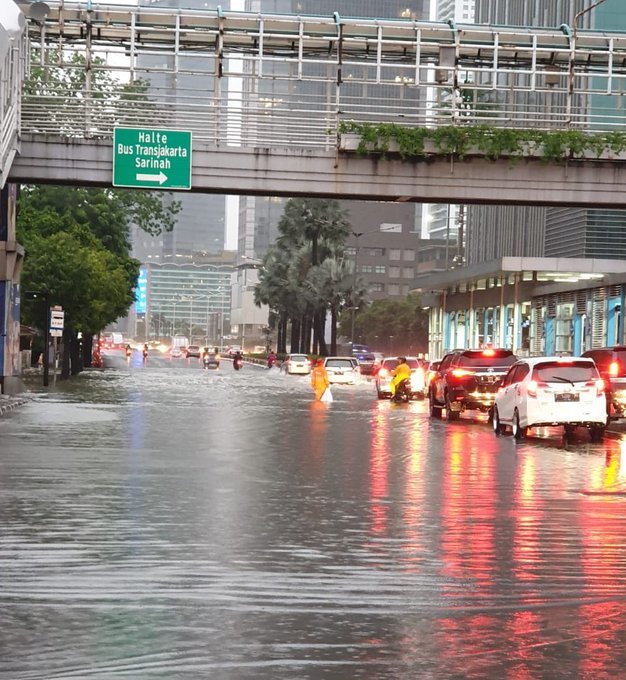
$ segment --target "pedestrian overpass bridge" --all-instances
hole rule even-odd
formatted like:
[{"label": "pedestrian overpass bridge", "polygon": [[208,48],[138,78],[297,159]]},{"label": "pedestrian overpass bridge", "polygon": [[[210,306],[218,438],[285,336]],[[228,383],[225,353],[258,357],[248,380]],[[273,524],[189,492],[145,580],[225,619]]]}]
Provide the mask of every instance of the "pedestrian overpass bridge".
[{"label": "pedestrian overpass bridge", "polygon": [[[0,1],[0,391],[8,391],[19,374],[19,282],[24,251],[14,238],[18,183],[130,186],[113,178],[115,170],[138,162],[121,155],[114,140],[117,133],[135,130],[148,137],[182,132],[189,138],[187,185],[172,182],[158,145],[134,176],[142,187],[234,194],[301,195],[423,202],[549,204],[626,207],[625,135],[626,34],[595,32],[574,27],[530,28],[354,18],[195,11],[52,0],[48,2]],[[392,125],[400,141],[399,151],[358,155],[345,133],[352,125],[370,147],[384,148]],[[493,143],[460,154],[456,139],[480,128],[501,146],[495,155]],[[535,130],[547,136],[523,149],[529,158],[514,163],[507,157],[519,136]],[[421,148],[407,160],[402,156],[415,141],[405,131],[436,141],[433,149]],[[561,151],[544,163],[555,143]]]},{"label": "pedestrian overpass bridge", "polygon": [[[240,194],[309,195],[405,201],[625,206],[626,173],[621,162],[625,116],[623,104],[626,79],[626,34],[588,31],[569,27],[529,28],[412,21],[281,15],[127,7],[68,0],[30,7],[23,38],[28,77],[7,101],[14,108],[12,149],[3,155],[2,181],[111,186],[115,152],[113,137],[115,128],[183,130],[192,132],[191,191]],[[432,131],[466,130],[479,126],[498,131],[542,130],[554,136],[574,130],[608,140],[594,154],[578,153],[566,146],[561,162],[491,160],[480,154],[461,162],[454,154],[432,152],[407,161],[394,154],[360,155],[351,150],[342,126],[352,123],[375,125],[383,135],[390,125]]]}]

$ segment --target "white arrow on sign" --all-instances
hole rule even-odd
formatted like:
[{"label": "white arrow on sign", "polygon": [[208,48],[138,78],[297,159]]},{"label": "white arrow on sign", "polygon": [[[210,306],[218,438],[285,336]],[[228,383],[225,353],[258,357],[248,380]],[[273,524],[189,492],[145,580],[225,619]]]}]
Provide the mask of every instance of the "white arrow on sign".
[{"label": "white arrow on sign", "polygon": [[168,178],[161,170],[158,175],[141,173],[137,173],[136,176],[137,181],[158,182],[156,183],[163,184]]}]

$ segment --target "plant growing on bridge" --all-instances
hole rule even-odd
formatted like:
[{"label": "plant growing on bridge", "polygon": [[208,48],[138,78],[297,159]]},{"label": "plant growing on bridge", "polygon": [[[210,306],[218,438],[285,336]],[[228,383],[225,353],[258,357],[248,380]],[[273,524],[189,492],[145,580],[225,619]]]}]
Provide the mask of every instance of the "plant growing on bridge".
[{"label": "plant growing on bridge", "polygon": [[355,134],[359,136],[358,153],[365,155],[372,154],[388,154],[392,149],[404,160],[424,160],[431,155],[449,155],[463,161],[473,150],[493,161],[506,156],[514,160],[526,157],[539,156],[543,162],[563,162],[567,160],[588,157],[600,158],[603,153],[620,153],[626,150],[626,133],[617,131],[609,132],[588,133],[575,129],[550,131],[524,128],[507,128],[488,125],[452,125],[410,128],[390,123],[373,124],[345,121],[340,123],[339,134]]}]

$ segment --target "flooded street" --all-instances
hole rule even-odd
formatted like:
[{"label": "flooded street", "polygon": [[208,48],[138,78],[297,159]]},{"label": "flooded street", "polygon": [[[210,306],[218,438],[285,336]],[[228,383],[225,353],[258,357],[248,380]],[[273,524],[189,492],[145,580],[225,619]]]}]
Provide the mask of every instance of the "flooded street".
[{"label": "flooded street", "polygon": [[219,371],[202,371],[197,361],[150,358],[147,365],[115,356],[106,370],[85,373],[0,418],[0,677],[12,680],[60,678],[213,678],[221,680],[319,680],[457,678],[617,678],[626,675],[626,441],[609,437],[601,444],[590,444],[586,432],[566,446],[555,429],[517,444],[510,436],[495,437],[484,416],[465,415],[454,423],[429,419],[425,401],[400,406],[377,400],[373,383],[335,387],[333,404],[314,403],[308,377],[288,376],[248,365],[238,373],[224,360]]}]

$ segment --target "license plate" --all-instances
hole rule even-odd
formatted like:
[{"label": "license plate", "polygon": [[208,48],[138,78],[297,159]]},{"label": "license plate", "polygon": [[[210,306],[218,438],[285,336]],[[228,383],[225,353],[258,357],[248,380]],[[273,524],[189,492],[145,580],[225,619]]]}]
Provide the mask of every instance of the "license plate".
[{"label": "license plate", "polygon": [[559,393],[555,394],[555,402],[579,402],[579,393],[568,392],[570,393]]}]

